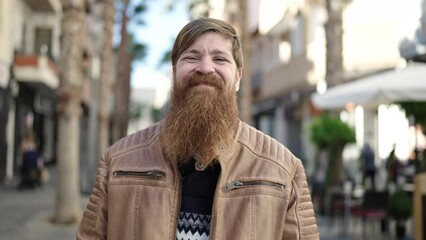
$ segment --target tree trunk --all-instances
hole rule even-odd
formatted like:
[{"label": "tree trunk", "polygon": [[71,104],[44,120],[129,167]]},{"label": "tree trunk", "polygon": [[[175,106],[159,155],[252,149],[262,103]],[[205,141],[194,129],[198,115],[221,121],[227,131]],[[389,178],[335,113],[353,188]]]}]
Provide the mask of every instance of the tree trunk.
[{"label": "tree trunk", "polygon": [[113,141],[117,141],[119,139],[123,137],[127,134],[127,130],[129,110],[130,86],[131,58],[131,55],[128,51],[128,34],[127,29],[128,19],[127,12],[129,5],[129,0],[123,0],[123,6],[121,14],[122,15],[121,32],[121,39],[119,51],[118,56],[118,68],[115,90],[114,112],[113,121]]},{"label": "tree trunk", "polygon": [[112,44],[115,8],[114,7],[114,0],[105,0],[104,2],[103,19],[104,23],[103,30],[104,40],[101,52],[101,56],[100,77],[99,81],[100,85],[99,106],[99,114],[98,118],[99,122],[99,133],[98,131],[99,147],[98,156],[102,156],[103,153],[109,144],[109,129],[110,101],[110,97],[112,93],[111,88],[113,77],[113,71],[110,70],[113,68],[113,48]]},{"label": "tree trunk", "polygon": [[[328,18],[325,25],[326,43],[326,81],[329,87],[337,85],[343,82],[343,44],[342,13],[345,2],[342,0],[326,0],[325,2]],[[328,179],[331,185],[340,184],[344,181],[345,175],[343,167],[343,163],[342,154],[344,145],[340,146],[339,144],[329,148],[330,156],[330,170],[328,173]]]},{"label": "tree trunk", "polygon": [[342,24],[342,18],[343,4],[344,4],[342,0],[326,0],[326,8],[328,16],[328,19],[325,25],[326,45],[326,81],[329,87],[334,86],[343,82],[343,70],[342,39],[343,35]]},{"label": "tree trunk", "polygon": [[240,116],[242,120],[250,125],[253,125],[252,106],[252,95],[251,78],[252,74],[251,57],[251,36],[248,23],[249,18],[248,13],[248,5],[246,0],[240,0],[239,2],[241,11],[240,20],[240,28],[243,51],[245,61],[243,74],[241,82],[240,107]]},{"label": "tree trunk", "polygon": [[336,145],[328,147],[329,155],[329,161],[327,175],[327,181],[329,186],[338,185],[342,185],[345,179],[345,175],[343,163],[343,156],[342,156],[344,148],[344,145],[340,144],[336,144]]},{"label": "tree trunk", "polygon": [[406,230],[406,228],[405,224],[406,224],[404,220],[396,220],[395,229],[396,239],[401,240],[399,239],[404,239]]},{"label": "tree trunk", "polygon": [[58,179],[55,214],[52,220],[56,223],[74,223],[80,220],[80,201],[79,178],[79,142],[81,103],[82,74],[81,70],[83,42],[80,40],[83,33],[83,28],[85,15],[84,6],[84,0],[68,0],[62,2],[63,9],[62,30],[61,60],[60,64],[61,78],[60,86],[58,92],[58,148],[57,152],[58,172]]}]

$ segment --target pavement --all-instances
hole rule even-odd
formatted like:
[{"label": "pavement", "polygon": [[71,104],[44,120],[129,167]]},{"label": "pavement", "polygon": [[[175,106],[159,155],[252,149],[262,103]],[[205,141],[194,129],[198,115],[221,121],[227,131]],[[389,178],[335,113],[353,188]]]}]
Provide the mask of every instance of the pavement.
[{"label": "pavement", "polygon": [[[54,224],[49,221],[54,212],[56,191],[55,181],[56,177],[56,170],[53,166],[49,171],[51,176],[50,181],[43,185],[43,187],[32,190],[18,190],[16,181],[8,184],[0,184],[0,239],[5,240],[74,240],[77,227],[77,224],[67,225]],[[330,221],[329,217],[317,215],[317,221],[320,232],[320,239],[325,240],[379,239],[394,239],[387,233],[382,234],[380,230],[380,225],[376,226],[369,223],[366,236],[362,235],[361,221],[358,219],[351,219],[346,223],[341,219]],[[88,201],[88,194],[82,194],[81,200],[82,212]],[[343,228],[347,227],[346,234]]]},{"label": "pavement", "polygon": [[[40,188],[21,190],[17,189],[18,179],[15,179],[6,184],[0,184],[0,239],[5,240],[67,240],[76,239],[75,235],[77,224],[64,225],[51,223],[50,220],[54,213],[56,192],[56,173],[55,169],[48,168],[51,176],[50,180]],[[83,210],[88,201],[88,196],[82,194],[81,205]]]}]

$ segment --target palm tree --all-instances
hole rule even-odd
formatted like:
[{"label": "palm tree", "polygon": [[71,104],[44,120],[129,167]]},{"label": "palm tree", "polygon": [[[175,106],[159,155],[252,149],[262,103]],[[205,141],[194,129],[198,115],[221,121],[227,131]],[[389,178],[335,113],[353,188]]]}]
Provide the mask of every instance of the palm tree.
[{"label": "palm tree", "polygon": [[[326,47],[326,74],[325,78],[328,86],[334,86],[343,83],[344,80],[343,75],[343,34],[342,15],[344,6],[348,4],[352,0],[326,0],[325,5],[328,17],[327,21],[325,25]],[[338,179],[341,180],[344,175],[344,171],[343,167],[335,166],[336,172],[331,173]],[[341,158],[341,151],[338,149],[339,145],[336,145],[336,151],[329,153],[332,154],[340,154],[340,156],[336,156],[337,158]],[[340,159],[336,163],[341,165],[342,163]],[[343,149],[343,146],[339,146]]]},{"label": "palm tree", "polygon": [[241,11],[240,14],[240,31],[244,57],[245,60],[243,76],[241,82],[240,105],[240,116],[242,120],[251,125],[253,125],[252,106],[252,93],[251,78],[252,74],[251,61],[251,46],[252,42],[248,23],[249,19],[248,12],[248,6],[246,0],[240,0],[239,3]]},{"label": "palm tree", "polygon": [[343,44],[342,39],[343,35],[342,22],[342,13],[345,2],[344,0],[326,0],[325,2],[326,10],[328,15],[328,19],[325,25],[326,45],[326,81],[329,86],[333,86],[339,84],[343,82],[343,63],[342,46]]},{"label": "palm tree", "polygon": [[204,17],[208,17],[209,16],[209,12],[211,9],[211,7],[209,3],[209,0],[189,0],[188,6],[191,17],[192,18]]},{"label": "palm tree", "polygon": [[118,52],[117,69],[117,76],[115,86],[114,96],[115,96],[114,102],[113,123],[112,128],[112,132],[113,142],[125,136],[127,132],[128,110],[128,97],[130,93],[130,77],[131,65],[130,54],[128,51],[128,34],[127,27],[129,19],[127,13],[129,6],[129,0],[121,0],[121,6],[120,13],[121,19],[120,34],[121,38]]},{"label": "palm tree", "polygon": [[120,33],[121,39],[118,51],[117,70],[117,76],[115,86],[115,95],[113,119],[112,136],[113,142],[127,135],[127,131],[129,116],[131,66],[132,61],[136,58],[142,59],[145,55],[145,45],[136,42],[134,37],[128,32],[127,26],[131,20],[135,20],[137,24],[144,24],[138,17],[141,13],[145,11],[145,1],[140,2],[135,6],[131,5],[129,0],[121,0],[120,17],[121,18]]},{"label": "palm tree", "polygon": [[99,129],[98,135],[99,142],[99,146],[98,156],[101,156],[109,144],[109,109],[110,111],[109,99],[112,93],[111,89],[111,85],[113,80],[113,72],[111,71],[113,64],[113,48],[112,41],[113,35],[114,19],[115,9],[114,4],[115,0],[104,0],[103,16],[103,20],[104,24],[103,29],[104,40],[101,52],[100,80],[99,82],[100,86],[99,103],[99,113],[98,117]]},{"label": "palm tree", "polygon": [[58,170],[58,181],[55,212],[52,220],[56,223],[73,223],[78,221],[80,217],[80,197],[78,169],[79,169],[79,139],[81,103],[82,77],[82,70],[83,42],[80,40],[84,30],[85,10],[85,0],[62,0],[63,13],[62,24],[61,60],[60,65],[61,77],[60,86],[58,90],[58,148],[57,152]]}]

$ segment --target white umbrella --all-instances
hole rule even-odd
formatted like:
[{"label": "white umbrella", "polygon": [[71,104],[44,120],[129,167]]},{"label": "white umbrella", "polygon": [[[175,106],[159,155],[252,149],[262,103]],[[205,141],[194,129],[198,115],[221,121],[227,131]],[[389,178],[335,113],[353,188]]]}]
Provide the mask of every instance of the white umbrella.
[{"label": "white umbrella", "polygon": [[336,86],[331,88],[323,94],[314,93],[311,98],[316,107],[322,109],[342,109],[348,104],[363,105],[367,107],[375,107],[381,104],[388,104],[399,101],[426,101],[426,64],[420,63],[409,63],[406,68],[388,71],[376,74]]}]

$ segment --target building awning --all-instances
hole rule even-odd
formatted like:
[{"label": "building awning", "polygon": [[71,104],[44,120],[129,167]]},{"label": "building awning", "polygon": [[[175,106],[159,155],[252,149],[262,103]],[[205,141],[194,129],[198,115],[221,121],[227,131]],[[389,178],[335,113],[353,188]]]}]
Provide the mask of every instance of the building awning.
[{"label": "building awning", "polygon": [[406,68],[388,71],[376,74],[336,86],[331,88],[323,94],[314,93],[311,97],[314,106],[320,109],[343,109],[349,104],[362,105],[366,107],[376,107],[382,104],[387,104],[404,101],[426,101],[426,63],[408,63]]},{"label": "building awning", "polygon": [[17,55],[15,57],[13,69],[14,75],[18,82],[24,82],[32,84],[43,84],[52,89],[57,89],[59,85],[59,74],[58,70],[56,66],[47,56],[35,55],[27,56],[29,55]]}]

